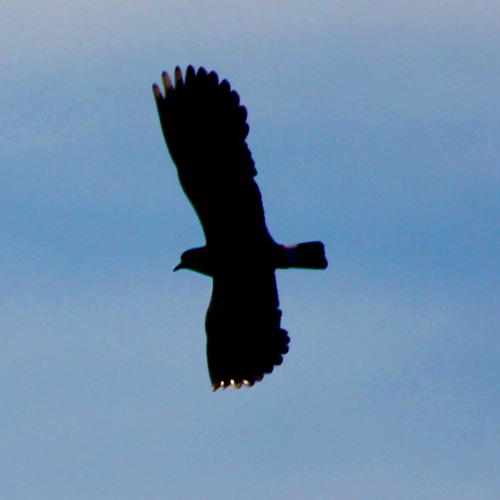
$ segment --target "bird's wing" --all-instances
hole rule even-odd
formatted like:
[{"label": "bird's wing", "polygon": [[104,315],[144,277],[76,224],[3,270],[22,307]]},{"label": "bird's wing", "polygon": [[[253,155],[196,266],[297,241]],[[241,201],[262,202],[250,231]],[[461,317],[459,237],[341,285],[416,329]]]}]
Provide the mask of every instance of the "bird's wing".
[{"label": "bird's wing", "polygon": [[254,179],[256,172],[251,154],[245,140],[248,134],[247,111],[239,102],[239,96],[225,79],[220,83],[216,73],[200,68],[197,72],[189,65],[184,79],[180,68],[176,67],[174,83],[167,73],[163,72],[164,95],[157,85],[152,86],[166,143],[177,169],[181,185],[196,211],[201,222],[208,245],[223,245],[227,241],[242,244],[260,237],[270,238],[265,225],[264,212],[259,189]]},{"label": "bird's wing", "polygon": [[283,357],[288,351],[289,338],[286,330],[280,327],[281,312],[278,308],[279,304],[274,269],[253,269],[218,274],[214,277],[212,297],[206,316],[207,350],[208,363],[211,380],[214,390],[232,385],[238,388],[242,385],[252,385],[273,371],[274,366],[282,364]]}]

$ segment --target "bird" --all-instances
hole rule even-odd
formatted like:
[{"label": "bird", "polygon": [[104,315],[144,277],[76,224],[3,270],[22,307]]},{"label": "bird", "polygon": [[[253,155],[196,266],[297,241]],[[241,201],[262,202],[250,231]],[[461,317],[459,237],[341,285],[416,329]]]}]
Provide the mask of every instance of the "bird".
[{"label": "bird", "polygon": [[184,73],[177,65],[172,79],[166,71],[162,73],[163,90],[157,83],[153,84],[153,92],[166,145],[177,170],[180,183],[200,220],[206,242],[204,246],[193,248],[182,253],[180,262],[173,270],[186,269],[211,277],[213,282],[212,293],[205,319],[208,368],[213,391],[230,387],[252,386],[279,365],[288,351],[290,339],[287,330],[281,327],[281,317],[275,273],[276,269],[294,268],[326,269],[328,265],[323,242],[317,241],[288,245],[276,243],[267,229],[261,194],[255,179],[257,173],[252,155],[246,141],[249,130],[246,108],[242,105],[238,94],[226,79],[221,80],[215,71],[207,71],[203,66],[196,70],[191,64]]}]

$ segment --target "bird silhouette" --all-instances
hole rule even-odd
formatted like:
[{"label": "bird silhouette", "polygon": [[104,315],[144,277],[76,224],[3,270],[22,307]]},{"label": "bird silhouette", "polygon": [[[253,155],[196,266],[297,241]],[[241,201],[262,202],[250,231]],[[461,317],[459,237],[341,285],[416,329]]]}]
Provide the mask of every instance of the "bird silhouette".
[{"label": "bird silhouette", "polygon": [[285,246],[274,242],[266,226],[261,195],[254,178],[257,174],[252,156],[245,140],[249,131],[246,108],[240,104],[239,96],[230,86],[227,80],[220,81],[216,73],[188,66],[184,78],[180,67],[175,67],[174,82],[166,72],[162,73],[163,91],[154,83],[153,91],[166,144],[177,169],[181,185],[199,217],[206,241],[205,246],[191,249],[182,254],[180,263],[174,270],[185,268],[213,277],[213,289],[205,323],[207,338],[207,361],[213,389],[230,387],[252,386],[279,365],[288,351],[289,337],[287,331],[281,327],[281,314],[275,277],[275,269],[293,267],[325,269],[327,265],[323,244],[318,241]]}]

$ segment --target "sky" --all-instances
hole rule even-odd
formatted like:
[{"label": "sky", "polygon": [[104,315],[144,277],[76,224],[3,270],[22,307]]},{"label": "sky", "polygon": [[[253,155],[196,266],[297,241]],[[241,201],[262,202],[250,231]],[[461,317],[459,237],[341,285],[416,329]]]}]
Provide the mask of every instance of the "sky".
[{"label": "sky", "polygon": [[[0,498],[5,499],[177,499],[494,500],[500,490],[499,384],[500,250],[500,5],[497,0],[385,1],[191,1],[79,0],[3,0],[0,10],[0,341]],[[151,90],[163,70],[202,65],[229,80],[249,112],[249,144],[256,162],[269,230],[280,243],[324,240],[330,265],[327,271],[290,270],[277,272],[283,323],[293,340],[283,364],[253,388],[212,392],[205,360],[204,318],[211,292],[210,279],[192,272],[171,273],[183,250],[203,244],[201,228],[181,189],[163,140]]]}]

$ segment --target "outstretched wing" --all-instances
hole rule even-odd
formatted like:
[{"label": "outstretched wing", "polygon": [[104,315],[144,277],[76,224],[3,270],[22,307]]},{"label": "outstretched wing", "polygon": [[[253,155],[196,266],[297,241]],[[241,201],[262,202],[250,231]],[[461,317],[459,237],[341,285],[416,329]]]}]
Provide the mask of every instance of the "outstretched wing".
[{"label": "outstretched wing", "polygon": [[212,384],[214,390],[232,385],[238,388],[242,385],[252,385],[273,371],[274,366],[282,364],[283,357],[288,351],[289,338],[286,330],[280,328],[280,313],[274,271],[269,268],[253,268],[214,276],[212,296],[206,319],[208,365]]},{"label": "outstretched wing", "polygon": [[165,91],[164,96],[158,86],[154,84],[153,89],[164,135],[169,151],[176,166],[182,187],[195,209],[201,222],[208,244],[213,247],[224,246],[228,241],[239,244],[262,239],[271,239],[266,227],[260,192],[253,178],[256,173],[251,153],[245,141],[248,134],[247,111],[239,102],[238,94],[230,89],[230,84],[225,80],[219,83],[218,75],[201,68],[196,72],[193,67],[188,66],[184,80],[180,68],[175,69],[175,86],[166,72],[162,74]]}]

